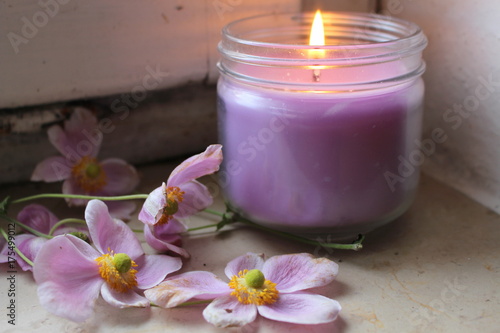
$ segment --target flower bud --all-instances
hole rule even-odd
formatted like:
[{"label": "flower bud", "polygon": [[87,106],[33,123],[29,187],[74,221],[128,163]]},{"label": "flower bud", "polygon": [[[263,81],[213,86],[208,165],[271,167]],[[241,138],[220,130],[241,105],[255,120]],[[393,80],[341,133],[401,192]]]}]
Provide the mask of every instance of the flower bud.
[{"label": "flower bud", "polygon": [[117,271],[121,273],[125,273],[129,271],[132,265],[132,261],[130,257],[127,254],[123,253],[118,253],[113,256],[113,264]]},{"label": "flower bud", "polygon": [[252,288],[260,288],[264,285],[265,279],[264,275],[261,271],[257,269],[255,269],[248,271],[248,272],[245,276],[245,281],[248,286]]}]

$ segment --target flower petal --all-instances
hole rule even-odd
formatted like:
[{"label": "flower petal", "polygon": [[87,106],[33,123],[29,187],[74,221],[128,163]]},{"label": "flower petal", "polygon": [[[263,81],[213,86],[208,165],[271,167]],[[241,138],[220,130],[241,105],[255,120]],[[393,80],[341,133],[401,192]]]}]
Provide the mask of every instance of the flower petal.
[{"label": "flower petal", "polygon": [[338,265],[332,261],[325,258],[315,258],[310,254],[303,253],[299,254],[294,254],[275,256],[268,259],[264,265],[262,271],[267,279],[277,284],[277,288],[280,292],[284,292],[288,293],[300,290],[323,286],[329,284],[336,276],[338,272]]},{"label": "flower petal", "polygon": [[[38,253],[42,247],[49,239],[35,236],[31,234],[21,234],[16,236],[15,243],[20,252],[24,254],[29,260],[34,261]],[[16,261],[23,271],[32,271],[33,269],[31,265],[29,264],[16,253],[15,255]]]},{"label": "flower petal", "polygon": [[122,220],[128,220],[132,219],[132,215],[135,211],[137,207],[136,203],[131,201],[107,201],[106,204],[108,206],[108,210],[111,216],[114,218]]},{"label": "flower petal", "polygon": [[173,170],[167,182],[167,186],[180,186],[180,185],[205,175],[211,174],[219,170],[219,167],[222,161],[222,146],[218,144],[208,146],[204,152],[193,156],[187,159]]},{"label": "flower petal", "polygon": [[104,300],[111,305],[115,307],[121,308],[134,307],[150,307],[150,302],[146,298],[137,294],[133,289],[123,293],[112,290],[105,282],[101,288],[101,294]]},{"label": "flower petal", "polygon": [[56,125],[49,128],[47,132],[49,137],[49,140],[60,153],[69,160],[74,163],[84,156],[89,156],[93,157],[97,156],[102,140],[102,134],[98,129],[97,119],[89,110],[82,108],[75,108],[69,119],[64,122],[64,129],[60,126]]},{"label": "flower petal", "polygon": [[164,280],[167,275],[178,270],[182,267],[182,262],[180,258],[176,258],[165,255],[144,255],[134,260],[138,266],[137,267],[137,272],[136,276],[138,284],[137,287],[140,289],[146,289],[157,285]]},{"label": "flower petal", "polygon": [[135,168],[123,160],[116,158],[111,158],[101,161],[100,163],[106,176],[106,184],[102,190],[102,193],[109,196],[122,195],[130,193],[136,188],[139,182],[139,177]]},{"label": "flower petal", "polygon": [[109,214],[106,204],[99,200],[91,200],[87,205],[85,212],[85,219],[88,225],[91,238],[96,248],[102,253],[108,253],[109,249],[117,253],[126,253],[130,258],[134,260],[144,254],[144,252],[139,241],[132,230],[121,220],[114,220]]},{"label": "flower petal", "polygon": [[175,216],[180,218],[189,216],[194,214],[208,207],[213,203],[213,199],[207,187],[197,181],[191,181],[181,185],[180,189],[184,191],[183,200],[179,205],[179,209]]},{"label": "flower petal", "polygon": [[35,181],[54,182],[65,180],[71,176],[71,165],[69,161],[65,158],[61,156],[54,156],[46,159],[38,163],[35,168],[33,172],[31,177],[31,181]]},{"label": "flower petal", "polygon": [[274,303],[270,305],[266,305],[258,306],[258,311],[260,315],[269,319],[279,321],[300,324],[320,324],[334,321],[341,309],[340,304],[336,301],[320,295],[304,294],[280,294],[278,300]]},{"label": "flower petal", "polygon": [[255,320],[257,313],[257,307],[252,304],[242,304],[233,296],[222,296],[224,297],[217,298],[204,309],[203,314],[206,321],[218,327],[235,327],[233,326],[241,327]]},{"label": "flower petal", "polygon": [[162,225],[149,226],[151,225],[144,225],[144,236],[147,243],[154,249],[161,252],[171,251],[180,255],[186,258],[190,257],[189,253],[184,249],[173,244],[177,242],[180,242],[181,238],[179,234],[170,232],[169,228],[176,232],[179,228],[174,225],[183,225],[178,220],[173,219],[166,224]]},{"label": "flower petal", "polygon": [[194,271],[180,274],[166,280],[155,287],[145,291],[145,296],[152,302],[159,306],[166,308],[174,307],[191,299],[208,300],[220,296],[229,294],[231,290],[228,285],[212,273],[203,271]]},{"label": "flower petal", "polygon": [[52,212],[45,207],[41,205],[35,204],[31,204],[26,206],[18,213],[17,218],[20,222],[42,233],[47,234],[49,233],[51,229],[59,220]]},{"label": "flower petal", "polygon": [[166,200],[164,190],[164,185],[157,188],[150,193],[145,201],[141,210],[139,214],[138,219],[142,222],[149,225],[153,225],[157,223],[157,216],[160,211],[166,204]]},{"label": "flower petal", "polygon": [[[72,177],[70,177],[63,182],[62,189],[62,194],[67,194],[88,195],[88,193],[83,190],[76,182]],[[87,204],[88,200],[84,199],[69,199],[67,198],[65,199],[69,206],[83,206]]]},{"label": "flower petal", "polygon": [[228,263],[225,269],[225,273],[228,278],[231,279],[231,277],[246,269],[250,270],[253,269],[262,269],[264,262],[264,255],[262,254],[250,253],[250,252],[242,256],[237,257]]},{"label": "flower petal", "polygon": [[94,259],[100,255],[88,244],[74,236],[67,235],[56,237],[46,242],[38,253],[33,270],[33,275],[38,287],[39,302],[50,312],[77,322],[81,322],[91,316],[95,301],[99,295],[99,291],[104,281],[100,276],[98,266]]},{"label": "flower petal", "polygon": [[2,237],[0,237],[0,263],[6,263],[9,261],[8,254],[10,251],[8,247],[7,241]]},{"label": "flower petal", "polygon": [[48,128],[47,132],[49,140],[52,144],[65,158],[65,159],[69,160],[74,163],[82,156],[72,156],[69,150],[73,150],[77,147],[72,147],[75,145],[67,136],[63,128],[59,125],[55,125]]}]

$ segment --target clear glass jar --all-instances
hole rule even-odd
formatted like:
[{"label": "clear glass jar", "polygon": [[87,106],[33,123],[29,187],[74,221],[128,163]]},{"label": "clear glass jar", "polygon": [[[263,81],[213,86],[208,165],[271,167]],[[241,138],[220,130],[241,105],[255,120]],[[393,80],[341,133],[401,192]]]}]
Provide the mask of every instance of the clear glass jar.
[{"label": "clear glass jar", "polygon": [[399,216],[410,206],[418,184],[420,160],[415,163],[415,151],[419,152],[424,86],[420,75],[426,70],[421,54],[428,41],[418,26],[403,20],[374,14],[352,13],[323,13],[327,46],[307,46],[313,13],[260,16],[236,21],[225,26],[219,48],[221,59],[219,63],[218,102],[219,133],[224,155],[220,184],[230,206],[244,216],[258,223],[282,230],[311,235],[328,233],[339,239],[367,232]]}]

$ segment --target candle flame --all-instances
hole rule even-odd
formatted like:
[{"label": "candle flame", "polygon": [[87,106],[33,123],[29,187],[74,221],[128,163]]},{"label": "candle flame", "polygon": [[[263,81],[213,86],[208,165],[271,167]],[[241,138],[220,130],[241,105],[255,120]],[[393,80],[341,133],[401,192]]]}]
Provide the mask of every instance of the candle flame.
[{"label": "candle flame", "polygon": [[320,10],[317,10],[315,14],[315,15],[311,29],[309,44],[309,45],[313,46],[317,46],[315,45],[321,46],[325,45],[325,41],[324,26],[322,17],[321,12]]},{"label": "candle flame", "polygon": [[[324,26],[321,11],[317,9],[315,15],[311,29],[309,43],[310,46],[325,46],[325,39]],[[325,50],[322,48],[315,49],[309,50],[309,54],[310,58],[315,59],[320,59],[325,57]],[[313,81],[319,82],[321,73],[320,70],[324,67],[316,65],[311,67],[313,70]]]}]

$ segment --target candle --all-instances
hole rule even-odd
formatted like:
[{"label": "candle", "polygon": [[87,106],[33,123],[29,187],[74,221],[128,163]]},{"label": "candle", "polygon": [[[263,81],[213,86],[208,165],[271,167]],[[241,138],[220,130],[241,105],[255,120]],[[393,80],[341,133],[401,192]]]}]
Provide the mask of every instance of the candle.
[{"label": "candle", "polygon": [[307,14],[291,16],[283,15],[262,16],[234,22],[223,29],[223,39],[219,47],[222,57],[219,66],[221,74],[218,84],[218,103],[219,131],[225,157],[221,174],[221,186],[231,207],[244,216],[258,223],[280,229],[305,234],[329,233],[338,238],[350,237],[359,233],[365,233],[401,215],[410,205],[418,183],[418,166],[401,176],[402,162],[407,160],[420,136],[424,85],[420,77],[424,69],[421,53],[426,44],[425,37],[418,27],[408,22],[371,14],[325,14],[327,47],[320,42],[304,42],[306,27],[310,28],[312,16]]}]

